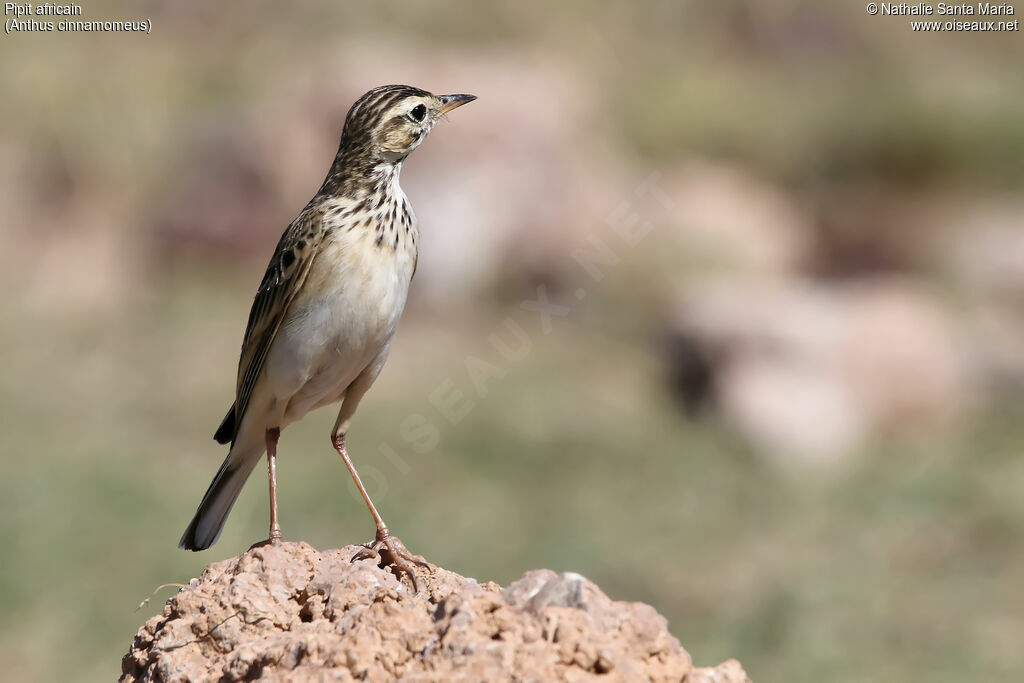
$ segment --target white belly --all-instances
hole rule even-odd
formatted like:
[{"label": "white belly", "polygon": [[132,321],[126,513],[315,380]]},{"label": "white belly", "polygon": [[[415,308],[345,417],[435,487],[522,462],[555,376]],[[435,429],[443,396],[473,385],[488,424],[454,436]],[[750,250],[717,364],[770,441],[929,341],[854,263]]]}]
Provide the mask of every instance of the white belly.
[{"label": "white belly", "polygon": [[370,233],[353,231],[324,247],[314,262],[300,297],[293,302],[267,359],[267,380],[284,425],[299,419],[310,410],[342,399],[347,387],[382,354],[386,354],[404,308],[413,268],[415,255],[404,249],[394,250],[375,246]]}]

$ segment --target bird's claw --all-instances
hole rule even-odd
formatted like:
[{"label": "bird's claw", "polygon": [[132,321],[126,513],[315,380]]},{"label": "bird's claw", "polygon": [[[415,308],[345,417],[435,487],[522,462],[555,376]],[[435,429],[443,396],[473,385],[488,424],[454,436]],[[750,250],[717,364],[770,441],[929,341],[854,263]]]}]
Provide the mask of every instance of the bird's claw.
[{"label": "bird's claw", "polygon": [[409,578],[412,584],[414,592],[419,593],[418,583],[412,564],[429,568],[430,564],[423,559],[410,553],[400,539],[390,534],[387,529],[379,530],[375,539],[352,557],[351,562],[379,557],[381,561],[381,566],[390,565],[396,574],[405,573]]},{"label": "bird's claw", "polygon": [[282,537],[279,531],[277,534],[272,533],[267,539],[252,544],[249,549],[250,551],[255,549],[267,547],[279,547],[282,542]]}]

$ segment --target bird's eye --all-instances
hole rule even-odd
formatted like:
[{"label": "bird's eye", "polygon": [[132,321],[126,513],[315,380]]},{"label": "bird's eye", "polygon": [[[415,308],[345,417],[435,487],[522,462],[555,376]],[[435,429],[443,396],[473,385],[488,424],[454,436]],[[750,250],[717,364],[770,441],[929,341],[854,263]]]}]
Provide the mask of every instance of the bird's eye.
[{"label": "bird's eye", "polygon": [[410,115],[415,122],[420,122],[424,119],[426,112],[426,108],[424,104],[418,104],[411,110]]}]

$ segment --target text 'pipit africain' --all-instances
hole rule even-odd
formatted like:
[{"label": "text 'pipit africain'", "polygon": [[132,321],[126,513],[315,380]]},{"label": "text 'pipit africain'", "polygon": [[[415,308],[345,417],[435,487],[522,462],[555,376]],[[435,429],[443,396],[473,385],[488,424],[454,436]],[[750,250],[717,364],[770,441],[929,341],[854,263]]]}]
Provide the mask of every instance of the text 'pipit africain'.
[{"label": "text 'pipit africain'", "polygon": [[345,438],[357,406],[382,369],[406,301],[409,285],[416,269],[418,231],[413,212],[398,180],[403,162],[445,114],[476,98],[465,94],[438,96],[411,86],[392,85],[375,88],[358,99],[347,114],[337,156],[321,188],[282,235],[253,302],[241,350],[234,403],[215,435],[217,442],[232,446],[180,541],[181,549],[203,550],[215,543],[245,482],[265,451],[267,455],[270,495],[270,544],[280,542],[276,484],[276,450],[281,430],[318,407],[342,402],[331,438],[376,522],[376,539],[357,558],[378,554],[417,583],[410,562],[420,563],[388,529],[366,491],[346,449]]}]

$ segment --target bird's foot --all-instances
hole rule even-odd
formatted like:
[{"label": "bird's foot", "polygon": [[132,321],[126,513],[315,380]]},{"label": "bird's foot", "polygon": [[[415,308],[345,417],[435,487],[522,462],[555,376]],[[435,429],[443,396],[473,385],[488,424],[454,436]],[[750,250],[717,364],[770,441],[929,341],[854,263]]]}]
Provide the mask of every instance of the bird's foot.
[{"label": "bird's foot", "polygon": [[249,550],[270,546],[278,547],[282,541],[282,534],[279,527],[271,530],[269,538],[251,545]]},{"label": "bird's foot", "polygon": [[375,557],[379,557],[381,562],[380,566],[389,565],[398,576],[402,573],[407,575],[412,583],[414,592],[418,593],[418,584],[413,564],[423,567],[431,566],[422,557],[411,554],[404,545],[401,540],[390,534],[387,528],[378,529],[375,541],[365,545],[364,549],[357,552],[352,558],[352,562]]}]

